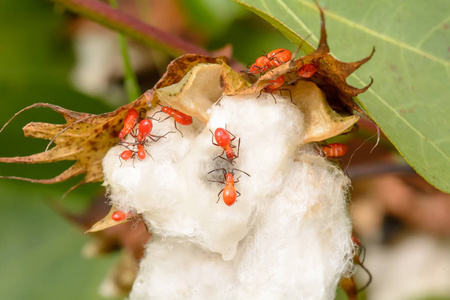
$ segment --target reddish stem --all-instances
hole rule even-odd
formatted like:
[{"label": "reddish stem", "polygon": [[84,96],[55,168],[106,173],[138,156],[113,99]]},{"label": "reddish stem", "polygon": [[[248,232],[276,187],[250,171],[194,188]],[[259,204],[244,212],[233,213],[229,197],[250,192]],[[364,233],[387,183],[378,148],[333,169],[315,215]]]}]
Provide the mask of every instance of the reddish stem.
[{"label": "reddish stem", "polygon": [[174,56],[177,56],[188,53],[206,55],[211,56],[211,53],[202,48],[183,40],[178,37],[162,31],[143,22],[133,17],[112,8],[106,4],[96,0],[51,0],[62,4],[70,10],[87,18],[97,22],[116,31],[120,32],[151,47],[164,51]]}]

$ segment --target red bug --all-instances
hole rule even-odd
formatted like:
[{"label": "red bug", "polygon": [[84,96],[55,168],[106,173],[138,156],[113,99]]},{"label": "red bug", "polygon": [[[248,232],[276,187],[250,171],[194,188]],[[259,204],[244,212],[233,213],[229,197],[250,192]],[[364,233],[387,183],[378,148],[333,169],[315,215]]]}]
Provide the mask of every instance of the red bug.
[{"label": "red bug", "polygon": [[[214,160],[220,157],[220,158],[225,159],[225,158],[221,156],[225,153],[226,157],[229,159],[226,159],[232,163],[234,159],[239,157],[240,139],[240,137],[238,141],[237,154],[234,152],[233,148],[237,147],[231,144],[236,138],[237,137],[226,129],[222,128],[217,128],[212,136],[212,144],[223,148],[223,153],[218,156],[214,159]],[[214,143],[214,139],[215,139],[217,143]]]},{"label": "red bug", "polygon": [[238,169],[234,169],[230,172],[228,172],[224,169],[220,169],[216,169],[209,172],[207,173],[209,174],[215,171],[221,170],[223,172],[224,178],[225,181],[216,181],[208,180],[211,182],[216,182],[220,183],[225,184],[225,186],[218,194],[218,199],[216,203],[218,203],[220,199],[220,195],[223,191],[223,200],[225,204],[229,206],[233,205],[236,201],[237,197],[241,196],[241,195],[236,189],[234,185],[234,184],[239,182],[239,177],[235,182],[234,177],[234,171],[239,171],[245,174],[250,177],[251,176],[247,173]]},{"label": "red bug", "polygon": [[138,158],[141,160],[145,158],[145,154],[146,152],[144,146],[145,145],[139,144],[138,145]]},{"label": "red bug", "polygon": [[266,93],[270,93],[272,94],[278,91],[285,82],[285,80],[284,76],[281,75],[274,80],[270,80],[268,85],[264,88],[264,90]]},{"label": "red bug", "polygon": [[169,115],[170,116],[165,119],[161,121],[164,121],[168,119],[168,118],[173,117],[174,119],[174,123],[175,127],[180,133],[183,136],[182,132],[178,129],[176,123],[178,123],[182,125],[188,125],[192,124],[193,120],[194,119],[190,116],[185,114],[177,110],[170,107],[164,106],[163,106],[161,110],[155,113],[163,112]]},{"label": "red bug", "polygon": [[275,102],[276,103],[277,103],[276,98],[272,95],[275,93],[279,91],[280,91],[280,95],[282,90],[287,90],[289,93],[291,102],[294,104],[295,104],[292,99],[292,95],[290,90],[288,89],[281,89],[281,88],[285,82],[285,80],[284,76],[281,75],[274,80],[270,80],[268,85],[262,89],[258,97],[257,97],[258,99],[261,95],[263,91],[271,94]]},{"label": "red bug", "polygon": [[292,55],[290,51],[286,49],[276,49],[267,54],[266,57],[268,60],[268,64],[267,62],[268,67],[273,68],[277,67],[289,61],[290,60]]},{"label": "red bug", "polygon": [[120,131],[119,136],[120,140],[123,141],[123,140],[127,134],[129,134],[133,129],[139,117],[139,112],[134,108],[132,108],[128,110],[126,117],[124,121],[124,125],[122,130]]},{"label": "red bug", "polygon": [[162,107],[161,111],[162,111],[170,116],[174,118],[175,122],[180,124],[183,125],[188,125],[192,124],[193,120],[193,118],[192,117],[181,112],[170,107],[165,106],[167,107]]},{"label": "red bug", "polygon": [[[137,157],[141,160],[145,159],[147,153],[153,160],[153,157],[146,151],[144,147],[144,143],[138,143],[137,146],[137,151],[135,150],[131,150],[128,148],[121,153],[119,157],[120,162],[121,160],[121,165],[119,166],[122,166],[122,160],[124,160],[126,161],[133,158],[137,155]],[[134,160],[133,162],[133,167],[134,165]]]},{"label": "red bug", "polygon": [[316,71],[316,68],[314,64],[306,64],[299,68],[298,75],[303,78],[308,78],[314,75]]},{"label": "red bug", "polygon": [[289,61],[292,55],[290,51],[286,49],[276,49],[256,59],[255,63],[251,65],[247,74],[257,74],[266,72],[273,68],[277,67]]},{"label": "red bug", "polygon": [[248,74],[257,74],[261,73],[266,72],[271,68],[268,66],[269,60],[266,56],[262,56],[257,59],[256,60],[254,64],[249,68]]},{"label": "red bug", "polygon": [[131,150],[127,150],[123,151],[120,155],[120,158],[126,161],[127,160],[128,160],[133,157],[135,153]]},{"label": "red bug", "polygon": [[138,130],[138,134],[136,137],[137,141],[141,143],[145,140],[145,138],[149,135],[152,130],[153,126],[153,123],[148,119],[143,119],[139,124]]},{"label": "red bug", "polygon": [[114,211],[111,217],[114,221],[121,221],[127,218],[127,214],[125,212],[119,211]]},{"label": "red bug", "polygon": [[[132,158],[136,155],[136,152],[127,148],[127,150],[124,150],[119,156],[120,164],[120,168],[122,165],[122,160],[126,161]],[[133,163],[134,165],[134,162]]]},{"label": "red bug", "polygon": [[160,139],[164,137],[168,134],[174,132],[169,132],[162,136],[158,136],[150,134],[152,130],[153,126],[153,124],[150,119],[145,119],[140,122],[138,129],[138,133],[136,137],[136,142],[134,145],[138,144],[137,145],[138,149],[138,157],[141,159],[145,158],[145,151],[143,145],[145,144],[145,140],[148,136],[152,141],[156,142]]},{"label": "red bug", "polygon": [[343,156],[348,152],[348,148],[345,144],[337,143],[334,143],[323,146],[321,149],[322,153],[328,158],[334,158]]},{"label": "red bug", "polygon": [[352,234],[352,241],[359,247],[361,246],[361,242],[359,240],[356,235]]},{"label": "red bug", "polygon": [[141,160],[145,159],[147,151],[146,153],[146,151],[143,144],[138,144],[137,147],[138,151],[137,149],[137,155],[140,160]]},{"label": "red bug", "polygon": [[[365,259],[365,254],[366,250],[365,247],[364,247],[356,236],[357,235],[352,234],[352,240],[354,244],[358,247],[358,253],[356,254],[359,258],[361,261],[361,263],[363,263]],[[362,260],[361,258],[362,256]]]}]

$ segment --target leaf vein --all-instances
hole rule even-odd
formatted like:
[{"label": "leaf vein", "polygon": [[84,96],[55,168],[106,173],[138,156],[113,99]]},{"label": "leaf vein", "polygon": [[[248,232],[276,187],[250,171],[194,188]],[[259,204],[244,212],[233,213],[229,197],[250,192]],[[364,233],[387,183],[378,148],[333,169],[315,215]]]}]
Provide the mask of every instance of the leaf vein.
[{"label": "leaf vein", "polygon": [[[447,160],[450,161],[450,157],[441,150],[435,143],[435,142],[429,139],[421,132],[409,122],[398,112],[388,103],[379,95],[373,91],[374,90],[370,88],[369,87],[368,92],[375,96],[379,101],[393,112],[399,120],[400,120],[408,127],[418,135],[421,139],[425,141],[430,145]],[[357,76],[353,74],[351,76],[358,80],[361,84],[365,85],[365,83]]]},{"label": "leaf vein", "polygon": [[[298,17],[282,0],[277,0],[277,1],[289,14],[289,15],[307,32],[308,36],[309,34],[316,44],[319,40],[312,32]],[[265,4],[265,1],[264,2]]]},{"label": "leaf vein", "polygon": [[[394,45],[400,48],[405,49],[439,63],[445,66],[450,65],[450,62],[435,56],[429,53],[416,48],[415,47],[402,42],[400,42],[386,35],[370,29],[334,13],[329,11],[324,11],[324,14],[336,20],[349,26],[364,32],[386,42]],[[296,0],[301,4],[313,10],[317,11],[317,7],[312,4],[307,2],[304,0]]]},{"label": "leaf vein", "polygon": [[439,23],[435,26],[430,29],[428,33],[425,34],[421,41],[420,40],[416,46],[418,48],[419,48],[431,37],[433,33],[437,31],[438,29],[442,28],[443,25],[450,20],[450,16]]}]

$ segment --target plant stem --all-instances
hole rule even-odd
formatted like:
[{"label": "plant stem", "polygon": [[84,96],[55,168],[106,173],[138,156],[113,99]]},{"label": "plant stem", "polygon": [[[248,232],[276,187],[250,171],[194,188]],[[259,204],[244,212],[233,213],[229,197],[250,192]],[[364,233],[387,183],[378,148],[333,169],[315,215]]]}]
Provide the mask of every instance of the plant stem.
[{"label": "plant stem", "polygon": [[153,48],[160,50],[173,56],[177,56],[188,53],[207,55],[211,55],[209,52],[202,48],[181,39],[168,33],[164,32],[141,21],[133,17],[120,12],[101,2],[96,0],[51,0],[62,4],[70,10],[87,18],[99,23],[116,31],[120,32]]},{"label": "plant stem", "polygon": [[[123,34],[118,34],[119,41],[120,45],[124,68],[124,85],[127,95],[129,102],[132,102],[138,98],[141,94],[139,86],[136,75],[131,65],[128,49],[126,38]],[[111,6],[116,9],[118,8],[117,0],[108,0]]]}]

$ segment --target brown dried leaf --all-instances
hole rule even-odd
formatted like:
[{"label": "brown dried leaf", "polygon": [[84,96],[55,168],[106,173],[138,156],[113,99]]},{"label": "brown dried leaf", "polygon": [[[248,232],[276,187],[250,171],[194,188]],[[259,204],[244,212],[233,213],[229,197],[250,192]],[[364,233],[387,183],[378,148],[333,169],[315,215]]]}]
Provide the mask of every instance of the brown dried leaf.
[{"label": "brown dried leaf", "polygon": [[50,184],[64,181],[75,176],[82,174],[86,174],[83,180],[69,190],[69,191],[84,183],[102,181],[103,177],[102,160],[107,151],[118,142],[118,134],[122,127],[123,121],[128,110],[132,107],[139,109],[146,108],[146,100],[143,95],[139,99],[112,112],[100,115],[96,115],[71,111],[55,105],[43,103],[38,103],[30,106],[20,111],[15,116],[21,112],[36,107],[47,107],[61,114],[66,119],[66,124],[30,123],[23,128],[25,136],[54,140],[56,146],[50,150],[24,157],[4,157],[0,158],[0,162],[11,163],[24,163],[28,164],[41,163],[48,163],[66,160],[76,160],[75,164],[59,175],[50,179],[34,179],[11,176],[2,176],[1,178],[7,178],[16,179],[39,183]]}]

